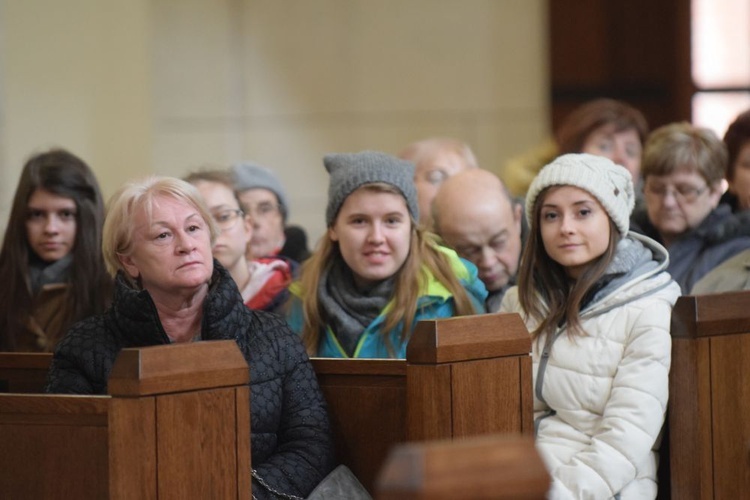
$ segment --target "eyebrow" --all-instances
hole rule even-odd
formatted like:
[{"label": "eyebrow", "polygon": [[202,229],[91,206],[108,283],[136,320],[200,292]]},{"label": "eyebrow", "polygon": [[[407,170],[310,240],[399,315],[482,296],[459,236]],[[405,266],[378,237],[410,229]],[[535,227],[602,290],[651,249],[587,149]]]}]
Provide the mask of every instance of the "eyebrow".
[{"label": "eyebrow", "polygon": [[[157,226],[169,227],[170,223],[166,221],[158,220],[156,220],[151,222],[150,227]],[[194,212],[188,216],[182,222],[186,222],[193,218],[197,217],[202,220],[204,220],[202,218],[198,212]]]},{"label": "eyebrow", "polygon": [[[573,202],[572,205],[576,206],[585,204],[590,203],[594,203],[595,200],[591,199],[583,199],[585,200],[581,200]],[[557,208],[560,206],[559,205],[548,203],[544,203],[541,208]]]}]

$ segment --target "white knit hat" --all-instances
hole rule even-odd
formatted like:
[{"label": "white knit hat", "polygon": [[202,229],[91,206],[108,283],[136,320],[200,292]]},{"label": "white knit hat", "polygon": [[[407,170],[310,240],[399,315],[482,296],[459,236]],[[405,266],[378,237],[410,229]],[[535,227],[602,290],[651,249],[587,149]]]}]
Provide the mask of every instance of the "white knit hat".
[{"label": "white knit hat", "polygon": [[528,190],[526,198],[526,216],[530,226],[533,215],[534,203],[541,192],[549,186],[566,185],[577,187],[588,192],[596,198],[606,210],[622,236],[626,235],[629,229],[630,215],[633,209],[635,201],[633,184],[630,172],[626,168],[616,164],[604,157],[587,154],[567,154],[559,157],[542,169],[532,182]]}]

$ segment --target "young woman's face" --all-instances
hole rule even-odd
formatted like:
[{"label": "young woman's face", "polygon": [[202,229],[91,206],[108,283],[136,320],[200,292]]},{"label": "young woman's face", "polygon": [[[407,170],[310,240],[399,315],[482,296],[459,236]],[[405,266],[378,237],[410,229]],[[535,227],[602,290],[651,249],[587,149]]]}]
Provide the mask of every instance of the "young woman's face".
[{"label": "young woman's face", "polygon": [[202,180],[195,184],[217,225],[221,231],[212,248],[213,255],[225,268],[231,272],[238,266],[247,266],[246,256],[246,250],[252,234],[252,225],[250,219],[243,214],[232,189],[222,183]]},{"label": "young woman's face", "polygon": [[36,255],[45,262],[54,262],[68,255],[73,249],[75,244],[77,207],[73,199],[55,194],[41,188],[37,188],[30,197],[27,206],[26,229],[29,246]]},{"label": "young woman's face", "polygon": [[576,280],[591,262],[605,253],[608,247],[610,238],[610,229],[609,216],[598,200],[585,190],[570,186],[550,187],[542,201],[539,224],[544,247],[549,257],[564,267],[567,274]]},{"label": "young woman's face", "polygon": [[333,225],[328,232],[332,241],[337,242],[344,260],[352,270],[356,284],[362,288],[388,278],[396,274],[406,260],[410,247],[412,224],[405,200],[402,195],[385,192],[377,192],[359,188],[346,198]]}]

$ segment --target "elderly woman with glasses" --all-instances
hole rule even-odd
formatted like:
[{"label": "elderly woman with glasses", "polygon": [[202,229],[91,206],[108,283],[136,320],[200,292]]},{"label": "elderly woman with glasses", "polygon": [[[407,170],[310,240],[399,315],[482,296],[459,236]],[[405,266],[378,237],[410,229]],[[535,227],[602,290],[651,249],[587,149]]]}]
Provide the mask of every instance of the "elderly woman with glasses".
[{"label": "elderly woman with glasses", "polygon": [[246,249],[253,235],[255,215],[251,215],[247,209],[241,205],[233,186],[233,180],[230,173],[224,170],[208,170],[189,174],[184,180],[196,186],[220,231],[212,248],[213,256],[227,269],[239,288],[246,306],[253,309],[275,312],[281,312],[289,298],[288,288],[297,272],[298,264],[282,256],[272,256],[247,258]]},{"label": "elderly woman with glasses", "polygon": [[645,209],[635,212],[632,217],[633,229],[657,240],[667,248],[670,260],[668,271],[680,285],[683,293],[688,293],[699,279],[724,261],[750,246],[750,218],[733,215],[730,207],[719,202],[725,187],[724,179],[727,166],[727,148],[713,131],[683,122],[670,124],[655,130],[645,144],[642,171],[644,186]]},{"label": "elderly woman with glasses", "polygon": [[280,497],[306,497],[333,467],[332,441],[325,403],[314,372],[300,340],[278,315],[247,309],[230,274],[213,259],[211,249],[219,234],[219,230],[195,187],[179,179],[154,177],[125,186],[110,202],[103,230],[103,252],[108,270],[116,279],[113,305],[102,314],[90,317],[74,325],[56,349],[45,389],[51,393],[106,394],[108,377],[118,352],[124,348],[210,340],[235,340],[250,367],[251,411],[251,453],[254,497],[259,499]]}]

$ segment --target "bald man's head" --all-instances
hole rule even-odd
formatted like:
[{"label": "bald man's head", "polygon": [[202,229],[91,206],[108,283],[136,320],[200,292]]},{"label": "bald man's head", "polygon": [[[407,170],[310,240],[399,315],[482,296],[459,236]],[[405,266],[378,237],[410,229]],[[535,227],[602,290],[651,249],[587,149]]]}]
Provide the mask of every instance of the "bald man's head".
[{"label": "bald man's head", "polygon": [[493,173],[480,169],[462,171],[443,182],[433,202],[432,211],[434,219],[434,229],[443,239],[445,243],[456,250],[459,255],[475,264],[479,271],[479,276],[489,291],[501,290],[517,273],[521,250],[522,206],[513,202],[501,181]]},{"label": "bald man's head", "polygon": [[420,221],[428,227],[431,221],[430,212],[431,203],[440,185],[449,177],[461,171],[477,167],[477,161],[470,147],[462,141],[451,138],[430,138],[410,144],[399,153],[399,157],[413,162],[416,166],[414,180],[417,191],[420,215]]}]

